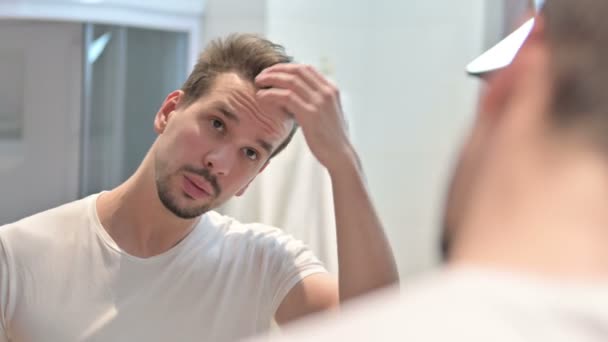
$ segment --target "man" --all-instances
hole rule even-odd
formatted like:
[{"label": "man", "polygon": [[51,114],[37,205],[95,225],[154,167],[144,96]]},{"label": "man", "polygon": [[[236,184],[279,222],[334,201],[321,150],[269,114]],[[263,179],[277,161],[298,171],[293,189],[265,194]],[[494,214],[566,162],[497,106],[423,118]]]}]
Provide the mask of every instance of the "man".
[{"label": "man", "polygon": [[[366,190],[357,155],[345,132],[337,89],[310,67],[291,63],[281,47],[256,36],[234,35],[210,44],[182,88],[168,95],[154,118],[154,128],[159,135],[135,174],[117,188],[33,216],[0,228],[0,342],[49,341],[230,341],[267,330],[273,317],[281,324],[311,312],[336,307],[337,302],[398,281],[391,252]],[[211,210],[235,195],[242,194],[253,179],[288,142],[299,125],[312,151],[332,177],[340,255],[339,286],[305,246],[276,229],[259,224],[242,224]]]},{"label": "man", "polygon": [[490,75],[471,134],[464,147],[451,184],[445,214],[445,249],[448,262],[446,267],[402,289],[402,296],[387,291],[357,304],[348,314],[346,308],[338,321],[316,328],[313,323],[303,325],[286,335],[289,341],[608,341],[608,175],[608,97],[605,93],[608,77],[608,2],[595,0],[547,0],[528,37],[510,65]]}]

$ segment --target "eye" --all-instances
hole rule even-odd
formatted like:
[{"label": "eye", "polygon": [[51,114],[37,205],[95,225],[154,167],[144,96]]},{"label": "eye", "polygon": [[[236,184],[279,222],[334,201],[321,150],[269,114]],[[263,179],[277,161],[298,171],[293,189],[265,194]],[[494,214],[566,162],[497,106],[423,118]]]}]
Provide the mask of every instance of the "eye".
[{"label": "eye", "polygon": [[225,126],[223,122],[217,119],[211,119],[210,122],[213,128],[219,132],[223,132],[225,130]]},{"label": "eye", "polygon": [[254,161],[258,159],[258,154],[256,150],[249,148],[244,148],[243,150],[246,157],[251,160]]}]

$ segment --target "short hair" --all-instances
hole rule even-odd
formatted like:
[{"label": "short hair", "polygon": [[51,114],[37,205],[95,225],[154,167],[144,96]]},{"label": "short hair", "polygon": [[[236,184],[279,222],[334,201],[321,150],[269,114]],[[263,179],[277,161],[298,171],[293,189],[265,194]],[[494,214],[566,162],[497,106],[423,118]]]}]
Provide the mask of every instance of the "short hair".
[{"label": "short hair", "polygon": [[551,110],[555,123],[562,127],[581,126],[593,141],[600,143],[602,147],[608,147],[608,20],[608,0],[546,0],[541,13],[545,21],[545,31],[551,55],[551,67],[553,82]]}]

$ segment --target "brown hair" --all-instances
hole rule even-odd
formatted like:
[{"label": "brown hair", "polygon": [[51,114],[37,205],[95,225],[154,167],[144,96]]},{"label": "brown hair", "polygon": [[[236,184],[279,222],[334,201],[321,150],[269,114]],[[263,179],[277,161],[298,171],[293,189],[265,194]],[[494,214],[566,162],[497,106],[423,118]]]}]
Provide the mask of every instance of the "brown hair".
[{"label": "brown hair", "polygon": [[596,140],[604,146],[608,146],[608,25],[608,1],[602,0],[547,0],[541,12],[545,20],[547,38],[552,55],[553,87],[552,112],[555,118],[555,122],[562,127],[579,126],[584,127],[592,140]]},{"label": "brown hair", "polygon": [[[253,83],[256,76],[265,69],[276,64],[293,62],[293,58],[286,54],[284,47],[254,34],[232,34],[223,39],[216,39],[209,44],[200,56],[193,70],[181,89],[184,93],[185,105],[189,105],[207,93],[218,75],[227,72],[235,72],[245,79]],[[296,123],[286,139],[273,151],[271,158],[284,149],[291,140],[297,129]]]}]

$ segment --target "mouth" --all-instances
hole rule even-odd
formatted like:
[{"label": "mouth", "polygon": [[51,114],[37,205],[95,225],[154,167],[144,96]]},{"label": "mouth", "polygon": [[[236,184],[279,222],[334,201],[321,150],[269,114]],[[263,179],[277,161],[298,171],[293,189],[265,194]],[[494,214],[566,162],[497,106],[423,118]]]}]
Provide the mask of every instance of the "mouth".
[{"label": "mouth", "polygon": [[195,199],[200,199],[204,198],[211,197],[214,192],[213,189],[209,183],[203,180],[198,179],[184,175],[183,187],[186,194]]}]

